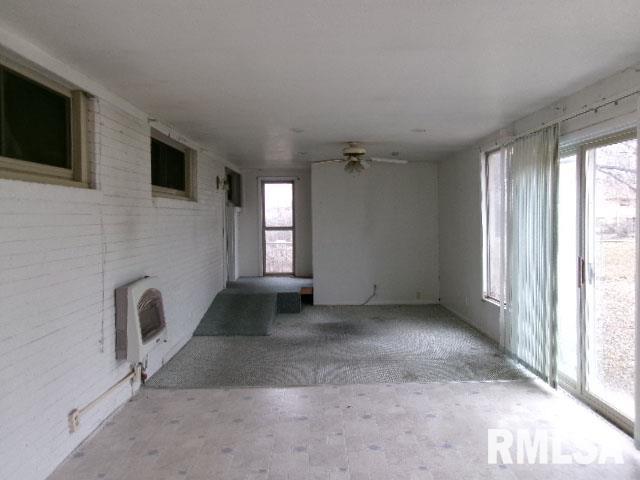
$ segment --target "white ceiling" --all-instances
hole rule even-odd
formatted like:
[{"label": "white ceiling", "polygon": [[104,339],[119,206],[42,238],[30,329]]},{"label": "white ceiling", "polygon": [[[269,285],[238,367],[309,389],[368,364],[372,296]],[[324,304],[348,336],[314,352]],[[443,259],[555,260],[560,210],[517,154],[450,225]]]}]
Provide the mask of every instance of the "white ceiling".
[{"label": "white ceiling", "polygon": [[225,152],[231,160],[243,166],[288,165],[293,161],[334,157],[345,140],[367,141],[370,154],[387,157],[393,150],[409,160],[431,160],[469,144],[516,119],[601,78],[640,61],[640,5],[637,0],[430,0],[28,0],[1,0],[0,24],[82,71],[153,116],[171,124],[195,140]]}]

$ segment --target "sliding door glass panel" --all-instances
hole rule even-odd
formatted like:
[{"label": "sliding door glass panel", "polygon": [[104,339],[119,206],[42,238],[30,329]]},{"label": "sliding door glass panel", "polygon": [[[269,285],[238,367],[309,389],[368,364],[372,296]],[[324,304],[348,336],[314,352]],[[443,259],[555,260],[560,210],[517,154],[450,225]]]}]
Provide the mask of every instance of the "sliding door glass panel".
[{"label": "sliding door glass panel", "polygon": [[636,139],[594,146],[586,150],[586,217],[585,228],[586,282],[585,328],[586,370],[586,388],[588,392],[628,418],[634,419],[634,406],[635,276],[636,253],[635,247],[636,195]]},{"label": "sliding door glass panel", "polygon": [[566,380],[575,385],[578,379],[578,306],[579,294],[578,271],[577,230],[577,210],[578,206],[577,187],[577,156],[575,152],[561,156],[559,164],[558,213],[558,250],[557,273],[558,285],[557,302],[558,334],[558,371]]},{"label": "sliding door glass panel", "polygon": [[502,296],[501,285],[501,270],[502,236],[501,224],[503,220],[502,209],[502,194],[504,186],[501,152],[499,150],[486,155],[486,219],[487,223],[486,240],[486,265],[487,271],[485,295],[491,299],[499,302]]},{"label": "sliding door glass panel", "polygon": [[267,274],[281,274],[292,273],[293,269],[293,234],[292,230],[267,230],[265,233],[265,248],[266,264],[265,269]]}]

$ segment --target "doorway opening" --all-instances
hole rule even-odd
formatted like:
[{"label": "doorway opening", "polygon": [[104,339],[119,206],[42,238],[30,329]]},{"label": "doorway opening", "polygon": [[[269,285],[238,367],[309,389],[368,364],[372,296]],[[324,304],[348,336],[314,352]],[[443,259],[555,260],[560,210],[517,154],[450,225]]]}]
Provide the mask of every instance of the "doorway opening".
[{"label": "doorway opening", "polygon": [[263,275],[293,275],[295,271],[295,222],[294,199],[294,181],[262,181],[262,203],[263,209],[262,213],[263,265]]},{"label": "doorway opening", "polygon": [[229,202],[226,202],[225,207],[225,262],[224,264],[226,273],[225,282],[232,282],[237,280],[237,264],[236,260],[237,242],[237,222],[238,208]]}]

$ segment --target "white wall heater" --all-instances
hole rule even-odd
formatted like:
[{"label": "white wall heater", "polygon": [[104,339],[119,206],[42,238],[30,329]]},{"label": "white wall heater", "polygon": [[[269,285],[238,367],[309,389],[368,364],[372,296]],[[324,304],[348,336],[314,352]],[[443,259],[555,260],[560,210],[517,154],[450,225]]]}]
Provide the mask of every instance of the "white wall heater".
[{"label": "white wall heater", "polygon": [[167,341],[167,331],[163,305],[158,279],[154,277],[145,277],[117,288],[115,292],[116,312],[116,359],[125,359],[134,366],[140,363],[145,364],[149,352],[160,343]]}]

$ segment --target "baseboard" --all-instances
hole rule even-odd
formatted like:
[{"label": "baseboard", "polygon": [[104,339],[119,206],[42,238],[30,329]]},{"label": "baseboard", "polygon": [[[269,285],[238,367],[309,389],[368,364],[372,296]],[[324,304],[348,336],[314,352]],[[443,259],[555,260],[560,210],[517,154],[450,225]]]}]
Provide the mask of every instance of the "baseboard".
[{"label": "baseboard", "polygon": [[176,355],[186,344],[192,337],[193,332],[190,333],[181,337],[177,342],[173,343],[171,347],[166,351],[162,353],[161,357],[153,362],[148,362],[148,368],[147,373],[150,377],[154,375],[158,371]]},{"label": "baseboard", "polygon": [[459,317],[467,323],[474,326],[475,328],[475,325],[467,316],[462,314],[455,309],[443,303],[440,303],[441,306],[446,309],[453,313],[457,316]]},{"label": "baseboard", "polygon": [[[409,300],[411,301],[403,300],[377,300],[373,299],[365,305],[370,306],[409,305],[431,305],[438,304],[438,302],[433,300]],[[319,306],[363,306],[363,301],[340,301],[342,302],[322,303],[314,303],[314,305]]]},{"label": "baseboard", "polygon": [[177,342],[163,355],[163,360],[165,364],[168,361],[180,351],[193,336],[193,331],[189,334],[184,336]]},{"label": "baseboard", "polygon": [[440,303],[441,306],[454,314],[474,329],[476,330],[486,337],[497,343],[500,343],[496,339],[492,337],[489,333],[480,328],[477,324],[471,321],[467,316],[460,313],[454,309],[446,305],[447,304]]},{"label": "baseboard", "polygon": [[438,304],[438,302],[433,300],[424,299],[418,300],[377,300],[373,299],[366,305],[429,305]]}]

